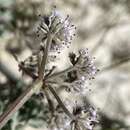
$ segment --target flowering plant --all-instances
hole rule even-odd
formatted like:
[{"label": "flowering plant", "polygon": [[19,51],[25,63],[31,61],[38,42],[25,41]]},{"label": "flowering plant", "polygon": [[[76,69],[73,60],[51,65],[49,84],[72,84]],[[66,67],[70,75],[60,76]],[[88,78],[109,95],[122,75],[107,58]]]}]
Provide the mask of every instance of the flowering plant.
[{"label": "flowering plant", "polygon": [[[69,101],[62,101],[57,92],[55,86],[63,86],[67,92],[74,92],[73,94],[77,93],[82,95],[82,94],[87,88],[87,81],[93,79],[98,70],[95,66],[92,58],[89,54],[87,49],[83,49],[79,50],[78,55],[72,52],[69,54],[69,58],[71,66],[62,71],[58,72],[56,70],[56,66],[47,67],[48,65],[55,61],[58,57],[59,53],[66,47],[69,47],[72,39],[75,34],[74,32],[76,28],[71,22],[69,15],[64,18],[55,10],[48,16],[40,16],[39,24],[38,24],[36,33],[38,38],[41,39],[41,44],[39,44],[39,50],[33,54],[23,61],[18,61],[17,57],[15,57],[19,64],[19,69],[24,73],[31,77],[33,80],[32,84],[14,103],[4,114],[0,116],[0,127],[1,129],[9,119],[13,113],[21,107],[32,95],[37,93],[39,94],[43,93],[47,100],[49,105],[49,110],[51,114],[48,118],[49,118],[48,125],[48,129],[61,130],[69,130],[67,129],[76,130],[92,130],[96,123],[98,123],[96,110],[92,107],[89,107],[84,104],[83,105],[77,104],[77,101],[73,103]],[[58,103],[59,104],[55,105],[54,104],[51,99],[50,92],[54,96]],[[56,79],[61,77],[62,82]]]}]

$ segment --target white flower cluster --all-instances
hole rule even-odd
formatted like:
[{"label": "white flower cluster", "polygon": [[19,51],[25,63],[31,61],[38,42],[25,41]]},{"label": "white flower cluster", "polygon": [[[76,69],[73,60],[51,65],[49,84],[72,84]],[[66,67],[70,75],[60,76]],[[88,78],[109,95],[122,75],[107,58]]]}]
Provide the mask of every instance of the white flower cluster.
[{"label": "white flower cluster", "polygon": [[85,129],[89,130],[92,130],[95,124],[98,123],[97,117],[97,113],[95,109],[92,107],[86,108],[88,107],[84,106],[79,105],[81,106],[76,106],[73,110],[73,114],[75,115],[75,119],[71,122],[71,124],[73,128],[73,130],[87,130]]},{"label": "white flower cluster", "polygon": [[42,36],[42,41],[44,45],[45,40],[46,41],[48,33],[54,34],[53,41],[52,39],[51,49],[50,51],[57,53],[57,52],[60,53],[62,49],[66,46],[69,47],[71,43],[72,38],[75,34],[74,33],[76,28],[75,26],[71,24],[70,19],[68,14],[66,18],[63,18],[61,14],[58,11],[54,10],[51,14],[50,16],[41,16],[40,24],[39,25],[37,29],[37,34],[39,37]]},{"label": "white flower cluster", "polygon": [[94,58],[92,58],[88,52],[88,49],[82,49],[80,50],[79,51],[79,56],[75,56],[77,55],[73,53],[71,53],[71,58],[70,58],[74,67],[74,70],[76,70],[75,77],[76,77],[74,81],[70,83],[71,84],[67,87],[71,90],[77,92],[85,92],[84,90],[88,88],[89,82],[89,80],[95,79],[94,78],[98,70],[94,64]]},{"label": "white flower cluster", "polygon": [[96,73],[97,73],[97,69],[94,64],[93,59],[95,58],[92,58],[88,52],[88,49],[81,49],[79,52],[80,55],[79,56],[78,63],[77,61],[76,68],[77,68],[79,77],[81,77],[81,80],[88,80],[89,78],[89,80],[93,79]]},{"label": "white flower cluster", "polygon": [[[77,103],[76,101],[73,107],[71,103],[72,111],[72,113],[74,117],[72,120],[66,116],[63,112],[63,111],[60,110],[60,113],[57,112],[53,118],[51,122],[51,123],[52,124],[47,127],[51,130],[53,129],[56,130],[93,130],[93,129],[95,125],[95,124],[99,123],[98,118],[97,110],[95,108],[91,107],[88,106],[88,107],[80,103],[81,104],[77,104]],[[59,124],[55,125],[55,122]]]}]

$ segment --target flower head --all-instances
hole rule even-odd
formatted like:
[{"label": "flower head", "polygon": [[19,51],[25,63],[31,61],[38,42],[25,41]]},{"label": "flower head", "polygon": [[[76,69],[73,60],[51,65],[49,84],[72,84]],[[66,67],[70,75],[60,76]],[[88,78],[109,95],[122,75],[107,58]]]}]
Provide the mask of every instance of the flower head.
[{"label": "flower head", "polygon": [[75,130],[83,130],[81,129],[93,130],[93,126],[94,127],[97,122],[98,124],[97,116],[97,112],[93,107],[89,107],[89,108],[85,106],[77,105],[73,108],[73,114],[75,117],[75,119],[71,121],[72,129]]},{"label": "flower head", "polygon": [[75,78],[76,77],[74,81],[72,82],[71,83],[70,89],[79,92],[84,91],[84,89],[86,89],[88,84],[88,80],[94,79],[94,77],[96,74],[98,70],[95,66],[94,63],[93,59],[88,52],[88,49],[83,49],[79,50],[79,56],[75,56],[77,55],[73,53],[70,54],[70,60],[76,71],[75,75],[76,74]]},{"label": "flower head", "polygon": [[77,64],[76,65],[78,71],[79,69],[78,74],[80,78],[82,75],[82,79],[93,79],[98,70],[95,66],[93,61],[94,57],[93,59],[88,52],[88,49],[81,49],[79,52],[79,56]]},{"label": "flower head", "polygon": [[41,16],[40,22],[38,27],[37,30],[37,35],[42,38],[42,41],[45,42],[47,38],[48,33],[50,33],[54,35],[51,46],[51,50],[49,51],[56,52],[60,53],[62,49],[66,46],[69,47],[70,44],[73,36],[75,35],[74,33],[75,29],[75,26],[71,24],[70,19],[68,14],[66,18],[63,18],[63,17],[58,11],[54,10],[51,14],[51,15],[44,17],[46,16]]}]

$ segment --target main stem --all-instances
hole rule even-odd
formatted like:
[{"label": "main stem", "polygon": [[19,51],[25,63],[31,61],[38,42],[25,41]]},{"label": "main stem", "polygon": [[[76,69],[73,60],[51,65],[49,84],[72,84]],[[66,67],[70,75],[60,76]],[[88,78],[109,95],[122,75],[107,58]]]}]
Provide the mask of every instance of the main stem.
[{"label": "main stem", "polygon": [[0,129],[5,125],[15,112],[21,108],[26,101],[28,101],[28,100],[35,92],[41,88],[43,83],[42,79],[44,75],[45,67],[47,61],[49,49],[50,49],[51,44],[53,36],[49,31],[46,43],[46,47],[43,58],[42,59],[41,64],[39,68],[39,75],[38,79],[34,82],[33,81],[32,85],[25,90],[20,97],[17,98],[15,102],[11,105],[9,107],[0,117]]},{"label": "main stem", "polygon": [[48,31],[47,41],[46,42],[46,46],[43,58],[42,57],[41,65],[39,69],[39,79],[42,79],[44,75],[45,69],[46,64],[48,56],[48,53],[50,49],[53,37],[53,35],[49,32]]},{"label": "main stem", "polygon": [[29,98],[39,89],[40,89],[43,83],[43,81],[35,80],[37,81],[33,82],[33,84],[29,87],[22,93],[20,97],[18,97],[14,103],[10,105],[6,111],[0,116],[0,129],[4,126],[13,115],[16,111],[20,109],[26,101],[28,101]]}]

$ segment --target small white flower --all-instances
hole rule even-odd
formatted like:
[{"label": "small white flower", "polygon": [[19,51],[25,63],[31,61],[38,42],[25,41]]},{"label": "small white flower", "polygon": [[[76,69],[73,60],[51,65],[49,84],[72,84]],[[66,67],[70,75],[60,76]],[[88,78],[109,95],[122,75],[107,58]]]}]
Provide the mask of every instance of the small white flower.
[{"label": "small white flower", "polygon": [[94,58],[91,57],[88,52],[88,49],[81,49],[79,52],[80,55],[77,63],[76,64],[78,75],[80,77],[84,76],[85,79],[93,79],[98,70],[95,66],[93,60]]}]

